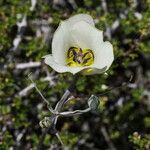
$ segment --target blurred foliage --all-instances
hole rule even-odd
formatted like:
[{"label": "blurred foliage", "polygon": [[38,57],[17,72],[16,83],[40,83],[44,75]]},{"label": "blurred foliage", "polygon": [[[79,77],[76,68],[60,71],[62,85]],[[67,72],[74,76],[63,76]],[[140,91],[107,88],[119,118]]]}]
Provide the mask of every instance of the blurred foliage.
[{"label": "blurred foliage", "polygon": [[141,150],[150,149],[150,135],[144,135],[142,138],[141,135],[139,133],[135,132],[134,131],[133,135],[131,135],[129,136],[129,140],[134,144],[134,148],[138,150]]},{"label": "blurred foliage", "polygon": [[[64,109],[82,109],[87,106],[86,99],[92,94],[98,94],[105,93],[111,87],[115,87],[129,81],[130,76],[133,75],[133,81],[123,88],[118,88],[100,96],[100,100],[99,111],[85,114],[80,116],[60,119],[57,126],[63,141],[70,149],[111,149],[111,143],[117,149],[125,150],[129,149],[146,150],[150,150],[150,70],[150,0],[128,0],[124,1],[120,0],[115,0],[111,1],[105,0],[101,1],[97,0],[78,0],[73,1],[67,0],[38,0],[36,7],[34,11],[29,11],[32,2],[23,0],[1,0],[0,3],[0,83],[0,124],[1,128],[0,139],[0,150],[17,149],[37,149],[43,132],[39,126],[39,122],[43,117],[52,115],[47,109],[46,105],[34,89],[25,95],[21,96],[18,93],[31,84],[26,76],[32,71],[35,82],[45,97],[48,99],[53,107],[60,98],[68,86],[73,77],[70,73],[58,74],[53,72],[51,68],[43,64],[39,67],[22,69],[16,69],[17,63],[26,63],[30,61],[37,61],[42,62],[42,56],[51,53],[51,42],[53,34],[58,26],[60,21],[66,19],[75,14],[82,13],[90,14],[95,20],[97,28],[104,31],[104,40],[109,40],[114,46],[115,59],[111,68],[106,74],[89,76],[81,76],[76,84],[76,89],[73,94],[76,98],[76,102],[72,102]],[[22,19],[25,14],[27,17],[27,26],[24,31],[21,42],[17,50],[13,50],[13,41],[18,33],[18,28],[16,23]],[[59,149],[60,145],[55,136],[48,134],[43,138],[42,149]],[[46,25],[49,29],[49,38],[44,42],[45,35],[43,28],[44,21],[46,21]],[[49,72],[53,79],[50,82],[41,80],[46,77]],[[37,30],[41,30],[41,36],[37,36]],[[107,134],[101,131],[104,126]],[[103,2],[106,2],[106,9],[104,9]]]}]

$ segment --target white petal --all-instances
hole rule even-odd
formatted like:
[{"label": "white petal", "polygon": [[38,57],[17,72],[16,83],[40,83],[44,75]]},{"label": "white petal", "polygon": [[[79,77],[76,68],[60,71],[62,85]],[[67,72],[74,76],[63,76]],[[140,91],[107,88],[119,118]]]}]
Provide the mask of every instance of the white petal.
[{"label": "white petal", "polygon": [[71,28],[75,23],[82,21],[83,21],[93,26],[95,26],[94,20],[93,19],[90,15],[84,14],[80,14],[73,16],[66,20],[66,21]]},{"label": "white petal", "polygon": [[107,69],[106,70],[109,68],[112,63],[114,59],[113,48],[111,43],[107,41],[108,42],[104,42],[98,45],[95,45],[95,47],[96,51],[100,51],[96,54],[98,55],[95,55],[95,61],[93,67],[101,69],[102,68],[106,66],[107,66]]},{"label": "white petal", "polygon": [[47,55],[42,58],[45,58],[44,62],[51,67],[56,71],[60,73],[67,72],[72,72],[70,73],[75,74],[88,67],[70,67],[59,64],[54,60],[53,56],[49,55]]},{"label": "white petal", "polygon": [[52,54],[54,58],[54,59],[58,64],[58,62],[64,65],[66,62],[65,63],[66,52],[69,48],[69,30],[68,30],[66,22],[61,22],[59,26],[55,32],[53,37],[52,44]]},{"label": "white petal", "polygon": [[83,21],[90,26],[94,26],[94,22],[91,16],[90,16],[86,14],[80,14],[76,15],[70,18],[65,21],[61,22],[59,26],[55,32],[53,37],[52,44],[52,54],[54,58],[55,61],[60,63],[64,65],[66,62],[65,63],[66,52],[69,48],[70,46],[74,46],[76,45],[71,45],[70,42],[70,30],[74,24],[75,24],[80,21]]},{"label": "white petal", "polygon": [[79,21],[81,22],[76,23],[73,27],[70,33],[71,34],[71,38],[70,38],[72,46],[75,46],[83,48],[88,48],[94,51],[96,51],[92,48],[94,48],[95,44],[101,44],[103,41],[103,36],[102,31],[99,30],[94,27],[83,21]]}]

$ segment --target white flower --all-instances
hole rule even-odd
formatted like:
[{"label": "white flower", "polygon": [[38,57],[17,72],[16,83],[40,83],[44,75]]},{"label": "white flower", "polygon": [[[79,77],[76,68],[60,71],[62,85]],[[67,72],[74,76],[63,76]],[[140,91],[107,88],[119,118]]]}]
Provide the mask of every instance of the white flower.
[{"label": "white flower", "polygon": [[57,29],[54,34],[52,42],[52,54],[44,56],[45,60],[45,63],[52,67],[54,70],[60,73],[66,72],[70,72],[74,74],[75,74],[81,71],[87,74],[90,74],[101,73],[105,71],[109,68],[112,63],[114,59],[113,50],[113,48],[110,42],[104,42],[103,39],[103,32],[95,28],[94,22],[91,16],[90,16],[86,14],[78,14],[64,21],[62,21]]}]

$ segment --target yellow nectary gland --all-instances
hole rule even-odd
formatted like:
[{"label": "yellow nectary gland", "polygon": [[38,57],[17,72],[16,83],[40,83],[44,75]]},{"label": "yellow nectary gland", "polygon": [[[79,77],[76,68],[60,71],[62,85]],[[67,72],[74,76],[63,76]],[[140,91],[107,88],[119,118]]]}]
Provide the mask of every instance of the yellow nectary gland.
[{"label": "yellow nectary gland", "polygon": [[67,61],[67,66],[75,67],[88,66],[92,65],[94,62],[94,55],[92,51],[93,50],[87,49],[83,49],[75,47],[70,47],[68,51],[67,52],[66,63]]}]

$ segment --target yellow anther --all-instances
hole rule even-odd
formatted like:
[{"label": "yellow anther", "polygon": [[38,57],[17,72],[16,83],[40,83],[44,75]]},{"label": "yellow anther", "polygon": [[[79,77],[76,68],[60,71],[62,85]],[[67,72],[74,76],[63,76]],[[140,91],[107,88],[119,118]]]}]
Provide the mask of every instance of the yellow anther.
[{"label": "yellow anther", "polygon": [[75,47],[70,47],[67,53],[66,61],[68,66],[74,67],[78,67],[89,66],[93,64],[94,62],[94,55],[92,51],[93,50],[87,49],[83,49]]}]

